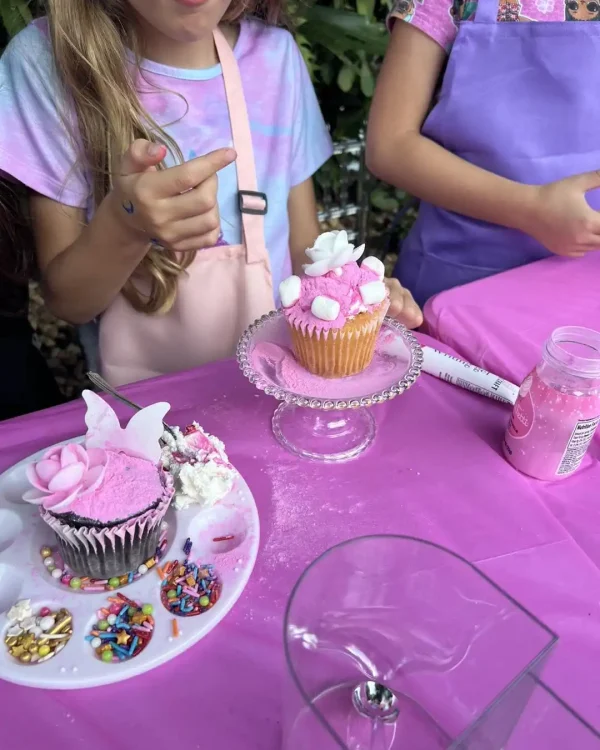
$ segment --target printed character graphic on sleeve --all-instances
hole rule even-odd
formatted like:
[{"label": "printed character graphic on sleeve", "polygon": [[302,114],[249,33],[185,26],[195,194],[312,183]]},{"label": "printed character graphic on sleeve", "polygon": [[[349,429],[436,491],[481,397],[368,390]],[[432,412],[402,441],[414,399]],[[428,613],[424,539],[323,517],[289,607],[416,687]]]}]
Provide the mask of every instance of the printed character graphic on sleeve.
[{"label": "printed character graphic on sleeve", "polygon": [[600,0],[565,0],[565,21],[600,21]]},{"label": "printed character graphic on sleeve", "polygon": [[[414,18],[417,8],[414,0],[398,0],[395,5],[393,13],[395,17],[406,22],[410,23]],[[423,5],[423,0],[415,0],[419,5]]]},{"label": "printed character graphic on sleeve", "polygon": [[458,26],[458,22],[473,20],[477,6],[477,0],[454,0],[449,10],[450,15],[455,26]]}]

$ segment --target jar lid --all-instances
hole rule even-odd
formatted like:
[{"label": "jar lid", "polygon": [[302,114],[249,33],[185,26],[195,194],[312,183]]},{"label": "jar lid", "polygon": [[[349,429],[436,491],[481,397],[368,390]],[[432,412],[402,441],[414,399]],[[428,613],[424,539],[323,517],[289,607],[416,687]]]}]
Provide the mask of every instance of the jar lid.
[{"label": "jar lid", "polygon": [[600,333],[588,328],[576,326],[566,326],[555,329],[546,345],[546,352],[556,363],[567,368],[575,375],[588,378],[600,378]]}]

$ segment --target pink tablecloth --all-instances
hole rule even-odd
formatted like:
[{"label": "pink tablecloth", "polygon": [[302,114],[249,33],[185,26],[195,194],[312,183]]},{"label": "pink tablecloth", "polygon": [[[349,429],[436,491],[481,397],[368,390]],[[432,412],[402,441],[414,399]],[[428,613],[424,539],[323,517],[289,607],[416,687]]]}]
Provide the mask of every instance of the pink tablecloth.
[{"label": "pink tablecloth", "polygon": [[[38,747],[47,750],[128,750],[132,747],[243,750],[280,750],[281,681],[285,678],[282,644],[282,618],[287,596],[304,566],[331,545],[354,536],[380,532],[410,534],[438,542],[476,562],[562,637],[545,671],[550,684],[591,721],[600,724],[600,670],[600,576],[585,547],[593,544],[600,514],[597,496],[600,474],[597,461],[565,485],[546,486],[520,476],[505,463],[498,448],[508,414],[506,408],[423,375],[413,390],[376,410],[379,428],[376,444],[359,460],[342,466],[310,464],[289,455],[276,444],[269,429],[274,402],[247,384],[232,362],[132,387],[131,397],[143,404],[166,398],[174,406],[169,420],[180,425],[196,419],[225,440],[233,459],[254,492],[261,518],[262,536],[258,561],[249,585],[237,605],[216,630],[184,655],[144,676],[105,688],[74,692],[42,692],[0,683],[0,747],[4,750]],[[76,403],[0,426],[1,469],[49,444],[82,432],[82,407]]]},{"label": "pink tablecloth", "polygon": [[543,342],[556,327],[567,325],[582,325],[600,330],[600,251],[580,260],[552,258],[509,271],[477,282],[441,293],[430,301],[425,310],[425,321],[428,333],[446,343],[471,362],[519,383],[539,359]]}]

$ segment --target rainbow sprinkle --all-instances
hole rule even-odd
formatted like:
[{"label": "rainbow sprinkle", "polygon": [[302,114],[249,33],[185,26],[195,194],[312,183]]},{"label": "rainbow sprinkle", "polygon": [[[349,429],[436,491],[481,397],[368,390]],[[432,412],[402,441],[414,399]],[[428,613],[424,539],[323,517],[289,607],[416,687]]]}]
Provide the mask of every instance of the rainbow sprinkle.
[{"label": "rainbow sprinkle", "polygon": [[121,592],[115,596],[108,599],[109,606],[101,608],[97,614],[98,619],[89,634],[85,638],[94,650],[98,659],[107,663],[116,663],[134,658],[141,653],[148,644],[152,636],[155,623],[153,616],[154,608],[150,603],[141,605],[137,602],[126,597]]},{"label": "rainbow sprinkle", "polygon": [[163,606],[173,615],[184,617],[196,616],[209,610],[216,604],[220,597],[222,586],[220,580],[216,574],[213,565],[190,562],[188,558],[191,552],[192,542],[188,539],[183,547],[186,558],[182,563],[177,560],[169,562],[162,568],[161,599]]}]

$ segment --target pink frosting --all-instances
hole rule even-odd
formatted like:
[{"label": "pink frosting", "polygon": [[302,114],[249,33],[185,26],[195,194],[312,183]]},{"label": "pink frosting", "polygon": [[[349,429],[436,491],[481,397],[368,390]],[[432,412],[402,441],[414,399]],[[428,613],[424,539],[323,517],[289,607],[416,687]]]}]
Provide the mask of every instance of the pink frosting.
[{"label": "pink frosting", "polygon": [[[367,283],[381,280],[376,272],[365,266],[359,266],[355,261],[342,266],[342,274],[338,276],[333,270],[322,276],[313,277],[304,275],[301,278],[301,291],[299,300],[290,307],[283,310],[284,314],[290,323],[309,332],[336,329],[343,327],[349,318],[356,316],[359,312],[373,312],[379,305],[364,305],[360,292],[359,287]],[[334,321],[325,321],[315,317],[311,311],[311,306],[316,296],[323,296],[331,298],[340,304],[340,313]]]},{"label": "pink frosting", "polygon": [[137,514],[157,501],[164,493],[164,487],[161,481],[161,472],[152,462],[107,449],[103,480],[100,484],[90,491],[79,494],[65,507],[57,505],[49,506],[42,502],[44,508],[58,515],[70,513],[104,523],[108,523]]},{"label": "pink frosting", "polygon": [[161,472],[152,462],[119,452],[106,450],[108,458],[101,486],[92,491],[77,497],[69,506],[59,511],[55,508],[51,509],[53,513],[72,513],[81,517],[95,520],[101,523],[110,523],[139,513],[150,506],[163,496],[164,488],[161,478]]},{"label": "pink frosting", "polygon": [[104,477],[108,456],[105,450],[97,448],[87,449],[79,444],[70,444],[62,447],[58,446],[48,450],[38,462],[31,464],[26,468],[27,477],[34,488],[24,494],[23,499],[27,502],[43,505],[45,509],[57,512],[67,512],[77,498],[93,491],[100,486]]}]

